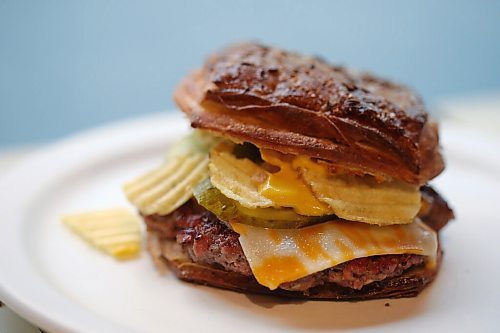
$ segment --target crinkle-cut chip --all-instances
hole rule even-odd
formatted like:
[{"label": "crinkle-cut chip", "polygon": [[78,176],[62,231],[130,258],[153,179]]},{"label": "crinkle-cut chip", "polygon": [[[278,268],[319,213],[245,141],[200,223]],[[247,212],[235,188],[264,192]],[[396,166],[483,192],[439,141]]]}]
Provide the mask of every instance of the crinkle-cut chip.
[{"label": "crinkle-cut chip", "polygon": [[210,178],[213,185],[218,189],[227,197],[236,201],[246,208],[262,208],[274,206],[273,201],[263,196],[259,191],[259,187],[268,177],[266,171],[258,165],[246,158],[237,159],[231,152],[231,145],[227,143],[221,143],[212,149],[210,153],[210,162],[209,166],[210,172]]},{"label": "crinkle-cut chip", "polygon": [[330,206],[336,215],[343,219],[381,225],[400,224],[411,223],[419,211],[421,203],[421,195],[417,186],[395,181],[378,183],[373,177],[362,177],[343,175],[336,175],[320,172],[316,169],[301,168],[302,178],[309,184],[317,198]]},{"label": "crinkle-cut chip", "polygon": [[127,199],[145,215],[155,214],[166,215],[170,213],[179,207],[192,197],[192,192],[195,186],[208,177],[208,153],[209,149],[221,140],[207,132],[198,130],[194,130],[191,134],[177,142],[167,153],[167,160],[160,166],[129,182],[124,185],[124,191]]},{"label": "crinkle-cut chip", "polygon": [[62,217],[63,223],[88,242],[104,252],[113,256],[118,259],[127,259],[135,257],[140,253],[141,245],[141,234],[139,218],[127,209],[123,208],[105,210],[66,215]]},{"label": "crinkle-cut chip", "polygon": [[167,153],[167,160],[170,160],[180,156],[188,156],[194,153],[201,153],[208,154],[209,150],[219,142],[222,140],[220,138],[213,135],[208,132],[200,130],[193,130],[190,134],[179,141],[173,146],[170,149]]},{"label": "crinkle-cut chip", "polygon": [[381,227],[364,223],[336,220],[298,229],[270,229],[235,223],[231,223],[232,228],[239,234],[239,241],[253,273],[258,282],[272,290],[277,288],[282,283],[292,281],[354,259],[371,256],[391,254],[416,254],[428,257],[427,264],[430,268],[435,267],[438,243],[436,232],[417,219],[413,223],[401,225],[394,225]]},{"label": "crinkle-cut chip", "polygon": [[208,155],[204,153],[194,153],[190,155],[179,155],[166,162],[158,168],[151,171],[124,185],[124,191],[129,201],[145,215],[157,214],[162,215],[167,215],[179,207],[192,197],[194,187],[198,185],[201,181],[208,177]]}]

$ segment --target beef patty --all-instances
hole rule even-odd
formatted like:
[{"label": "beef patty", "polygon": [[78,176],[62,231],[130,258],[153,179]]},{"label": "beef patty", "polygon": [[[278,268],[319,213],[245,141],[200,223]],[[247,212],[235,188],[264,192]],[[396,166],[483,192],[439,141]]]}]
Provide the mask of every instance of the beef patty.
[{"label": "beef patty", "polygon": [[[151,215],[143,217],[149,230],[154,231],[163,238],[174,239],[181,245],[194,263],[221,268],[247,276],[253,275],[248,262],[244,254],[238,239],[239,235],[228,227],[213,214],[199,205],[193,199],[188,202],[167,216]],[[410,254],[400,254],[398,255],[383,255],[355,259],[316,273],[307,276],[294,281],[284,283],[280,285],[280,289],[305,292],[311,288],[330,282],[354,289],[361,289],[364,285],[391,277],[398,276],[410,268],[424,264],[425,256]],[[431,224],[439,224],[434,221],[437,214],[433,214],[434,219]],[[435,200],[435,204],[441,201]]]}]

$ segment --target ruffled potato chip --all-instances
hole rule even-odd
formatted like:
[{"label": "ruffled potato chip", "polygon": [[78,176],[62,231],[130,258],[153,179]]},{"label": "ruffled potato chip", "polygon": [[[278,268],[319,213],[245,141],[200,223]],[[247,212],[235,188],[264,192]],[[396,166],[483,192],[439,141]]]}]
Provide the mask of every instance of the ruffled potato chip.
[{"label": "ruffled potato chip", "polygon": [[231,153],[233,145],[226,143],[221,143],[212,149],[210,153],[210,161],[209,166],[211,183],[225,196],[238,202],[244,207],[249,208],[262,208],[275,206],[273,201],[265,197],[259,192],[259,188],[263,182],[267,179],[266,171],[257,164],[246,158],[238,158]]},{"label": "ruffled potato chip", "polygon": [[63,223],[92,245],[106,253],[111,255],[118,259],[126,259],[134,257],[139,254],[141,247],[141,234],[138,217],[127,209],[116,208],[118,209],[113,209],[89,212],[67,215],[62,217]]},{"label": "ruffled potato chip", "polygon": [[208,177],[208,155],[197,153],[190,156],[178,156],[169,161],[165,162],[163,165],[124,185],[124,191],[129,201],[145,215],[157,214],[162,215],[167,215],[179,207],[192,197],[194,187],[199,184],[202,180]]},{"label": "ruffled potato chip", "polygon": [[194,130],[187,136],[179,141],[168,151],[167,156],[167,160],[170,160],[180,156],[188,156],[194,153],[201,153],[208,154],[209,150],[219,142],[221,141],[221,139],[207,132],[199,130]]},{"label": "ruffled potato chip", "polygon": [[[210,175],[212,184],[225,196],[238,202],[242,207],[255,210],[270,207],[292,207],[298,214],[315,216],[317,215],[304,213],[310,211],[311,197],[325,204],[324,215],[334,214],[343,219],[381,225],[400,224],[411,223],[420,209],[420,192],[418,187],[398,181],[385,182],[379,183],[373,177],[367,176],[363,177],[330,173],[325,166],[304,156],[299,156],[288,160],[280,158],[280,154],[267,151],[262,152],[262,158],[270,164],[276,166],[279,171],[271,173],[259,165],[246,158],[238,158],[232,154],[234,146],[228,143],[222,143],[212,149],[210,153]],[[296,190],[292,188],[298,184],[303,187]],[[279,178],[279,181],[270,182],[267,180]],[[271,188],[273,196],[267,195]],[[280,199],[275,201],[273,197]]]},{"label": "ruffled potato chip", "polygon": [[142,214],[149,215],[153,214],[166,215],[170,213],[182,205],[192,197],[194,187],[208,177],[208,150],[220,140],[209,134],[198,131],[193,131],[190,135],[181,140],[172,147],[167,154],[167,160],[160,166],[129,182],[124,185],[124,192],[127,198],[133,205],[139,209]]},{"label": "ruffled potato chip", "polygon": [[373,177],[362,177],[342,175],[336,175],[320,172],[314,169],[300,168],[303,179],[309,184],[317,198],[330,206],[336,215],[346,220],[357,221],[381,225],[400,224],[411,223],[420,209],[421,197],[419,187],[396,181],[378,183]]}]

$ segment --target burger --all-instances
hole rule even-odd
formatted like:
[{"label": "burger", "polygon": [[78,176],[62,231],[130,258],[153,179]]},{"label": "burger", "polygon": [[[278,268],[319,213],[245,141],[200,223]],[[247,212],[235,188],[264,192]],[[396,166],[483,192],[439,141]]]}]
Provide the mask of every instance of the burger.
[{"label": "burger", "polygon": [[175,101],[191,122],[192,132],[171,148],[163,164],[126,184],[124,190],[130,202],[138,208],[147,226],[149,251],[160,273],[170,269],[181,280],[244,293],[256,293],[298,298],[342,300],[350,301],[415,296],[437,276],[442,256],[438,233],[454,215],[445,200],[426,183],[444,170],[436,123],[429,116],[420,98],[406,87],[369,74],[330,64],[321,59],[254,43],[245,43],[230,46],[209,57],[202,68],[189,74],[176,88]]}]

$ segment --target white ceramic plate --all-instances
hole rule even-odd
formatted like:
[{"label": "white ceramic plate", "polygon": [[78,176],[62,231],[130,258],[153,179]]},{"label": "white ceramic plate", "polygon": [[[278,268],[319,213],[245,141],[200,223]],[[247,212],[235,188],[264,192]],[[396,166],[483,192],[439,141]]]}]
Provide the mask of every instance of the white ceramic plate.
[{"label": "white ceramic plate", "polygon": [[51,332],[224,332],[230,329],[239,332],[280,332],[336,330],[402,332],[492,331],[500,327],[500,259],[500,225],[495,215],[500,190],[499,157],[493,156],[498,150],[498,141],[451,126],[443,128],[443,139],[448,159],[448,170],[435,183],[455,208],[457,217],[442,233],[445,256],[441,273],[436,281],[418,297],[413,299],[372,301],[358,303],[300,302],[245,295],[184,283],[169,275],[161,277],[155,270],[147,254],[143,253],[140,259],[128,262],[118,262],[89,247],[60,223],[60,214],[118,206],[128,205],[120,189],[123,182],[158,163],[169,145],[188,130],[187,122],[179,116],[153,115],[147,117],[97,129],[68,139],[35,153],[0,181],[0,299],[29,320]]}]

